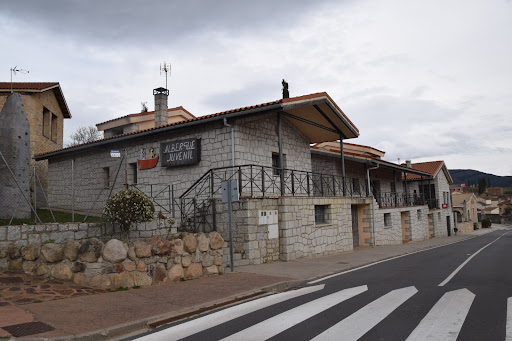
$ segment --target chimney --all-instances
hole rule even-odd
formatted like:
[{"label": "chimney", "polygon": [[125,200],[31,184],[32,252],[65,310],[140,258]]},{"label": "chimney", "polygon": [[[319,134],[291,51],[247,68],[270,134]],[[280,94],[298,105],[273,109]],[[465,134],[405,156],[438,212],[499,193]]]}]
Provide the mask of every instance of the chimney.
[{"label": "chimney", "polygon": [[155,103],[155,115],[154,113],[155,121],[155,127],[156,127],[168,124],[168,100],[169,90],[161,87],[153,90],[154,97]]},{"label": "chimney", "polygon": [[411,168],[412,166],[411,160],[406,160],[405,162],[407,167]]}]

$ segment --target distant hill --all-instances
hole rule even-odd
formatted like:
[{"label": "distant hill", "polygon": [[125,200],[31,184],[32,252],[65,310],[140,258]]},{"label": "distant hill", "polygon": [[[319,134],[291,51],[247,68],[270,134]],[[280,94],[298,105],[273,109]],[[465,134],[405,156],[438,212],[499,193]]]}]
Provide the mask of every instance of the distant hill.
[{"label": "distant hill", "polygon": [[449,170],[451,177],[453,178],[454,184],[466,184],[473,183],[477,184],[480,178],[485,178],[487,182],[489,178],[491,187],[512,187],[512,176],[499,176],[482,172],[476,170],[466,169],[456,169],[454,170]]}]

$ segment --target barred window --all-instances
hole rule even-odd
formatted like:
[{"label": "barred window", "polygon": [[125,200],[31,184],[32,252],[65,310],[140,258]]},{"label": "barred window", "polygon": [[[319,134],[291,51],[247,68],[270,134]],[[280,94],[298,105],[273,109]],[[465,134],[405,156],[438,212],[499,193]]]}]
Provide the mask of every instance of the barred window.
[{"label": "barred window", "polygon": [[391,213],[384,213],[384,226],[388,227],[392,225],[391,217]]},{"label": "barred window", "polygon": [[328,223],[328,206],[330,205],[315,205],[315,224],[324,224]]}]

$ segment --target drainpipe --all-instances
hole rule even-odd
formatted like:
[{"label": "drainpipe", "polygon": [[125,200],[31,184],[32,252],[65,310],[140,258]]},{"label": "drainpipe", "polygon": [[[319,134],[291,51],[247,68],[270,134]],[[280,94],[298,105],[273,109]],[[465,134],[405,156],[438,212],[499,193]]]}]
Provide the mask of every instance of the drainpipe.
[{"label": "drainpipe", "polygon": [[370,193],[370,197],[372,198],[372,225],[373,243],[374,248],[376,245],[375,224],[375,217],[374,198],[373,191],[371,191],[370,184],[370,170],[374,170],[379,168],[379,164],[377,164],[376,167],[366,168],[367,174],[367,187]]}]

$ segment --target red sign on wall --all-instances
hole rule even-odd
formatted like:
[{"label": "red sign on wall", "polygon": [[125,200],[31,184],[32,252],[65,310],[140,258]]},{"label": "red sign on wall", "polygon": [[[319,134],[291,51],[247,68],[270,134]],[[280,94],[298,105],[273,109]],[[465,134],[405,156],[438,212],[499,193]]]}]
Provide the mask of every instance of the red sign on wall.
[{"label": "red sign on wall", "polygon": [[442,204],[442,208],[445,209],[449,208],[448,207],[448,204]]}]

